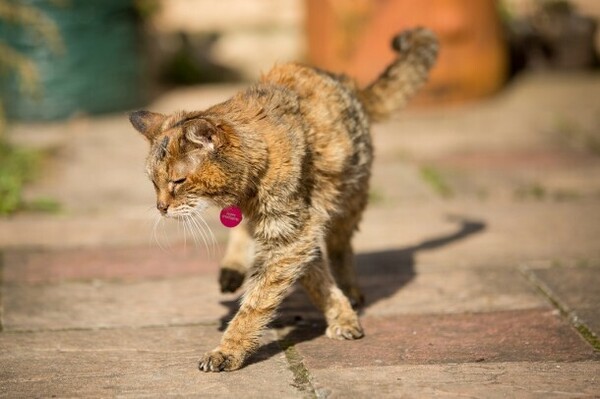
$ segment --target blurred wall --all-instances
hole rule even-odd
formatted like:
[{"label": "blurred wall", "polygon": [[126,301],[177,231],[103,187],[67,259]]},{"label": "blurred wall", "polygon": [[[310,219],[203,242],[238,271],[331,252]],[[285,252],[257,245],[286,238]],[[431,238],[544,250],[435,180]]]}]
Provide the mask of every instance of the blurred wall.
[{"label": "blurred wall", "polygon": [[256,79],[262,71],[267,71],[274,63],[303,59],[305,52],[304,25],[304,8],[302,0],[161,0],[161,11],[153,21],[153,27],[159,35],[168,35],[183,31],[194,34],[217,32],[221,35],[212,50],[211,56],[215,61],[224,65],[232,66],[241,71],[245,78]]},{"label": "blurred wall", "polygon": [[[211,50],[211,57],[217,62],[240,70],[246,79],[254,80],[264,71],[268,70],[274,63],[295,60],[306,60],[305,13],[305,0],[158,0],[162,8],[153,20],[153,27],[160,36],[174,35],[182,31],[194,34],[217,32],[221,35]],[[538,0],[502,0],[509,10],[518,16],[531,12]],[[571,0],[581,12],[600,19],[600,0]],[[596,36],[596,48],[600,48],[600,29]]]},{"label": "blurred wall", "polygon": [[[578,9],[584,13],[597,16],[596,18],[600,17],[600,1],[596,0],[570,0],[571,3],[575,5]],[[501,0],[509,7],[516,12],[523,14],[526,13],[531,12],[537,2],[538,1],[526,0]]]},{"label": "blurred wall", "polygon": [[[594,17],[598,21],[600,21],[600,0],[570,0],[570,3],[573,4],[580,13]],[[509,10],[519,16],[527,15],[533,11],[537,1],[531,0],[502,0]],[[595,41],[596,50],[600,50],[600,29],[596,32]]]}]

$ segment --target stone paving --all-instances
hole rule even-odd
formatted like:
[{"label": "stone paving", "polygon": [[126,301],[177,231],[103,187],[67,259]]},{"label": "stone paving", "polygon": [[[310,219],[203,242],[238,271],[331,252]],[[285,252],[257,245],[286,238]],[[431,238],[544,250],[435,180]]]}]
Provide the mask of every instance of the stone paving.
[{"label": "stone paving", "polygon": [[[154,230],[153,190],[142,173],[146,143],[129,128],[124,115],[79,119],[60,124],[16,126],[10,135],[15,141],[52,150],[42,178],[28,188],[27,197],[49,196],[61,202],[63,209],[58,215],[22,214],[0,220],[1,281],[0,300],[0,397],[163,397],[167,396],[276,398],[447,397],[518,398],[600,397],[600,288],[600,128],[600,75],[523,76],[496,97],[479,103],[441,110],[410,109],[374,130],[378,157],[374,169],[371,204],[355,242],[357,269],[367,302],[360,316],[367,336],[356,342],[334,342],[324,337],[324,321],[299,288],[292,291],[263,339],[262,347],[241,371],[207,375],[196,370],[198,357],[217,343],[222,329],[237,307],[238,294],[220,294],[217,283],[218,261],[227,235],[211,211],[206,218],[216,237],[216,246],[197,245],[175,225],[162,223]],[[161,97],[153,107],[163,111],[201,107],[227,97],[238,88],[219,86],[180,90]]]}]

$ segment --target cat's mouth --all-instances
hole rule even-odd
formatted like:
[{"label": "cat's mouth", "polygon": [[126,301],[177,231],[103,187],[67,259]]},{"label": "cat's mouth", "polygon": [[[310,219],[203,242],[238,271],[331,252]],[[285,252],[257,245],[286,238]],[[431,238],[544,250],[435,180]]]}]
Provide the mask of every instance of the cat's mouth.
[{"label": "cat's mouth", "polygon": [[170,219],[182,220],[192,215],[193,214],[190,210],[172,209],[174,210],[169,209],[167,212],[162,214],[163,217]]},{"label": "cat's mouth", "polygon": [[161,212],[163,217],[168,218],[180,220],[184,220],[190,217],[199,216],[208,208],[209,204],[206,200],[199,199],[188,204],[184,204],[173,207],[169,207],[165,212]]},{"label": "cat's mouth", "polygon": [[158,227],[163,219],[168,219],[175,220],[178,225],[182,226],[181,232],[183,232],[184,242],[189,241],[193,242],[198,245],[203,243],[206,249],[207,253],[212,254],[216,253],[216,240],[210,226],[204,219],[202,213],[208,207],[209,202],[205,200],[195,200],[188,203],[182,204],[164,209],[159,209],[162,217],[157,217],[154,227],[153,234],[158,245],[162,247],[159,238],[159,231]]},{"label": "cat's mouth", "polygon": [[185,208],[183,209],[180,207],[177,208],[169,209],[165,212],[160,214],[163,217],[169,219],[182,220],[194,215],[198,214],[191,208]]}]

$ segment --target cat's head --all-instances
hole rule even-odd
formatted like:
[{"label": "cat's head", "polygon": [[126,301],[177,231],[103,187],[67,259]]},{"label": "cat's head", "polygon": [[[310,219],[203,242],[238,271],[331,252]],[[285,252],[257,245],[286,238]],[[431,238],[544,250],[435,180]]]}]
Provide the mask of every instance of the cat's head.
[{"label": "cat's head", "polygon": [[238,144],[234,131],[221,121],[202,113],[181,113],[167,115],[146,111],[137,111],[130,114],[129,119],[134,128],[144,135],[150,144],[150,151],[147,158],[146,171],[155,188],[157,202],[156,206],[163,216],[172,217],[180,217],[202,210],[212,203],[218,206],[235,205],[239,182],[235,175],[240,173],[235,169]]}]

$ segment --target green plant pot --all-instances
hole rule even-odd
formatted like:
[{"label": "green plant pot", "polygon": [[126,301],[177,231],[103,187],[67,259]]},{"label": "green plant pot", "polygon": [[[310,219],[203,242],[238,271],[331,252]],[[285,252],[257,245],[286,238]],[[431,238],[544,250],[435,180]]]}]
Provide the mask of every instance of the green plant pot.
[{"label": "green plant pot", "polygon": [[12,72],[3,76],[0,94],[8,117],[12,119],[31,120],[52,120],[66,118],[78,113],[91,114],[118,111],[139,106],[144,101],[143,86],[143,66],[141,54],[139,19],[135,12],[131,1],[117,0],[70,0],[64,1],[22,0],[16,3],[35,9],[56,26],[59,36],[58,42],[45,36],[39,26],[26,25],[4,20],[0,21],[0,39],[33,62],[38,73],[38,82],[34,95],[22,92],[17,74]]}]

